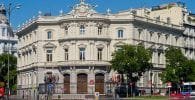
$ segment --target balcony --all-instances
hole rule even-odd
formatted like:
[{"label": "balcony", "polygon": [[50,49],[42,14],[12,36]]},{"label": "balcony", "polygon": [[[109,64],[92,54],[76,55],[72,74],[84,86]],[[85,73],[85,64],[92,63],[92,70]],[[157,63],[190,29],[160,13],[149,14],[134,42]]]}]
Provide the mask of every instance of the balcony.
[{"label": "balcony", "polygon": [[13,51],[14,52],[18,51],[17,50],[17,48],[16,47],[12,47],[4,46],[3,49],[4,52],[12,51],[11,52]]},{"label": "balcony", "polygon": [[77,60],[71,60],[69,61],[62,61],[58,62],[58,65],[61,66],[110,66],[111,65],[108,61],[104,61],[90,60],[83,60],[85,61]]},{"label": "balcony", "polygon": [[177,29],[180,30],[184,30],[184,27],[179,25],[170,24],[165,22],[153,19],[152,19],[145,17],[138,16],[134,15],[134,19],[139,21],[148,22],[146,23],[156,24],[161,26],[165,26],[171,28]]},{"label": "balcony", "polygon": [[90,60],[83,60],[85,61],[77,60],[67,60],[69,61],[64,61],[48,62],[37,62],[22,66],[18,67],[17,69],[18,71],[32,68],[36,66],[41,67],[51,67],[66,66],[110,66],[111,64],[107,61]]},{"label": "balcony", "polygon": [[80,35],[81,34],[76,35],[72,34],[74,35],[69,35],[61,34],[59,38],[60,41],[76,40],[98,40],[107,41],[111,41],[111,37],[110,37],[107,35],[90,35],[86,34]]}]

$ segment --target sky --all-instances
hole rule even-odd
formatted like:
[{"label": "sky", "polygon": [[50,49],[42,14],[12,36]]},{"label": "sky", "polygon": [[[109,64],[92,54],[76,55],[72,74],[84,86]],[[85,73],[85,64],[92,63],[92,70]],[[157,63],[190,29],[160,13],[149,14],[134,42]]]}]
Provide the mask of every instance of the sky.
[{"label": "sky", "polygon": [[[78,1],[80,0],[0,0],[0,4],[5,4],[6,6],[10,3],[12,3],[13,6],[11,7],[14,7],[14,5],[21,4],[21,8],[12,10],[11,15],[11,24],[14,29],[17,29],[17,26],[22,24],[23,23],[27,20],[33,17],[33,16],[37,16],[39,11],[40,11],[43,13],[50,13],[53,15],[59,15],[59,11],[62,10],[63,10],[64,13],[68,13],[71,9],[72,6],[80,2]],[[141,8],[145,7],[150,8],[153,6],[175,2],[182,2],[186,4],[187,9],[193,13],[195,13],[195,0],[86,0],[84,1],[92,5],[96,5],[98,6],[94,9],[98,12],[101,13],[105,13],[108,8],[111,10],[111,13],[115,13],[122,10],[125,10],[133,8]]]}]

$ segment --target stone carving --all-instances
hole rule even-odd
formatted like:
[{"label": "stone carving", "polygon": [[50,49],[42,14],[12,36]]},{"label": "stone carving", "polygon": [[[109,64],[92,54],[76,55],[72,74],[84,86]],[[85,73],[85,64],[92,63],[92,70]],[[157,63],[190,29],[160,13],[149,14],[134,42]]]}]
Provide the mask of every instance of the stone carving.
[{"label": "stone carving", "polygon": [[69,14],[73,15],[75,17],[88,17],[96,13],[96,11],[92,9],[95,7],[85,3],[84,0],[80,0],[80,3],[75,5],[72,10],[72,12],[71,10]]}]

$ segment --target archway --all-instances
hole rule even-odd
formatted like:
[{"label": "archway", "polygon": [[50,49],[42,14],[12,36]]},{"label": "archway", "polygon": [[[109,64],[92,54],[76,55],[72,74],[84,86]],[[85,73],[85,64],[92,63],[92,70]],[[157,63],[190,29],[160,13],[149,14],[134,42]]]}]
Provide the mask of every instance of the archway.
[{"label": "archway", "polygon": [[64,92],[65,94],[69,94],[70,92],[70,75],[68,74],[64,74]]},{"label": "archway", "polygon": [[78,74],[77,77],[77,93],[79,94],[83,94],[87,93],[87,74],[81,73],[83,74]]},{"label": "archway", "polygon": [[99,92],[101,94],[105,93],[104,92],[104,74],[100,73],[98,74],[96,74],[95,77],[95,92]]}]

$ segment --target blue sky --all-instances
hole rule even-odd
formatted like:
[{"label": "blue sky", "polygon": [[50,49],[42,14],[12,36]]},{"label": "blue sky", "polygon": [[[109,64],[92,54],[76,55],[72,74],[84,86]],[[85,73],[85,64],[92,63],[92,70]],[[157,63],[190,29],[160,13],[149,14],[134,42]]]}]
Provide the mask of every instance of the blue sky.
[{"label": "blue sky", "polygon": [[[21,24],[27,20],[28,19],[33,17],[31,16],[36,16],[38,13],[38,11],[43,11],[41,12],[46,13],[51,12],[53,16],[54,15],[58,15],[60,10],[62,10],[66,13],[70,11],[72,6],[80,1],[78,0],[0,0],[0,3],[4,3],[6,5],[10,4],[8,3],[10,2],[14,4],[20,3],[22,6],[21,8],[17,10],[13,10],[11,14],[11,20],[12,26],[16,28],[19,24]],[[98,5],[98,7],[94,9],[96,10],[96,11],[101,13],[105,13],[108,8],[111,9],[111,12],[114,13],[121,10],[124,10],[132,8],[149,7],[155,6],[157,5],[169,3],[174,2],[184,2],[189,10],[194,13],[195,13],[195,0],[86,0],[87,3],[94,5]]]}]

